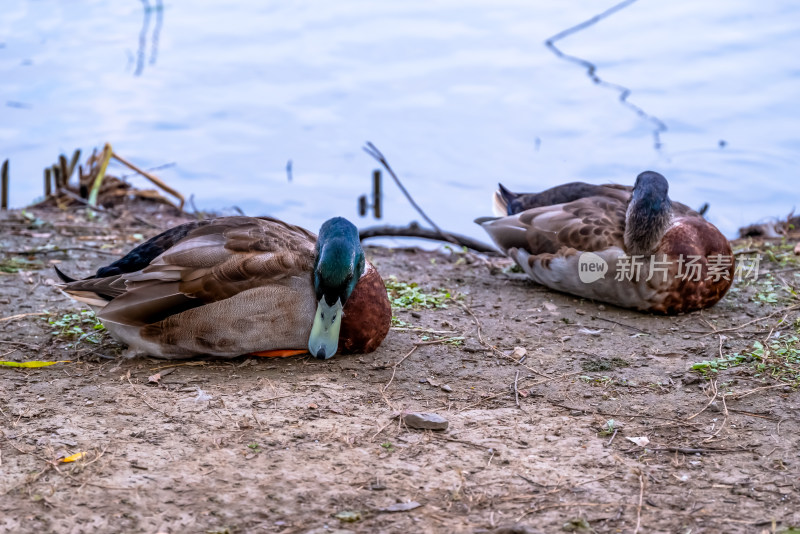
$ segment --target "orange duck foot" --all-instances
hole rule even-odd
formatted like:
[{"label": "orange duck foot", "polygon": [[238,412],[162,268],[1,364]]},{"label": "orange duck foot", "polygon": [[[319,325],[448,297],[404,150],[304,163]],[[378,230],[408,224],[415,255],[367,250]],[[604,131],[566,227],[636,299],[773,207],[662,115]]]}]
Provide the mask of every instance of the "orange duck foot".
[{"label": "orange duck foot", "polygon": [[277,350],[272,350],[250,353],[251,356],[265,357],[280,358],[299,355],[307,354],[309,350],[303,349],[275,349]]}]

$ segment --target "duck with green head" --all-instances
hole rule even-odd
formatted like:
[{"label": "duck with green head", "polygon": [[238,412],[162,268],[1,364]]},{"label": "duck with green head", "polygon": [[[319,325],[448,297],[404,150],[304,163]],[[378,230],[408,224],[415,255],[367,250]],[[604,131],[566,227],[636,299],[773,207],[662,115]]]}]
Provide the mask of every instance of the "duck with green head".
[{"label": "duck with green head", "polygon": [[233,357],[245,354],[284,356],[309,352],[317,358],[328,359],[338,352],[361,353],[375,351],[389,331],[391,310],[382,279],[372,264],[366,261],[355,226],[344,218],[333,218],[323,224],[318,237],[303,229],[269,217],[226,217],[183,224],[154,237],[87,279],[75,280],[59,272],[68,295],[93,307],[110,333],[136,351],[158,357],[177,359],[201,355]]}]

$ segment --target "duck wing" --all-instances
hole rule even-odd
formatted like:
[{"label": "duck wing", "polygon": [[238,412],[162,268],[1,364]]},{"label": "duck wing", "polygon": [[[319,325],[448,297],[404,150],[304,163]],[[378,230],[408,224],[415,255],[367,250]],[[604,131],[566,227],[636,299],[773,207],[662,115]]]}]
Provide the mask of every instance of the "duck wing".
[{"label": "duck wing", "polygon": [[604,195],[581,198],[567,203],[538,207],[505,217],[493,219],[479,219],[478,221],[498,246],[506,252],[511,248],[521,248],[534,255],[545,253],[555,253],[564,248],[586,251],[598,251],[614,246],[623,247],[623,237],[625,225],[625,214],[628,200],[625,195]]},{"label": "duck wing", "polygon": [[569,203],[586,197],[603,197],[616,198],[627,203],[633,187],[613,184],[597,185],[580,182],[573,182],[554,187],[538,193],[514,193],[498,183],[499,189],[495,192],[494,201],[496,215],[511,215],[535,208]]},{"label": "duck wing", "polygon": [[228,299],[244,291],[263,286],[299,286],[311,284],[310,277],[315,254],[315,235],[305,230],[272,218],[226,217],[178,226],[144,243],[119,260],[99,270],[97,275],[88,279],[67,283],[63,289],[75,298],[96,306],[105,302],[100,313],[100,319],[128,326],[140,326],[153,323],[200,306]]}]

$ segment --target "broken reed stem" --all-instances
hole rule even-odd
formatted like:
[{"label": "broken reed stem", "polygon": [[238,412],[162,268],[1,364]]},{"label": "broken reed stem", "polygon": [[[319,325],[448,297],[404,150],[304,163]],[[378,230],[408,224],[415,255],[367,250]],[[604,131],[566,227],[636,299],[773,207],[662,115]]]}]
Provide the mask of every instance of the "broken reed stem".
[{"label": "broken reed stem", "polygon": [[169,186],[158,177],[140,168],[112,151],[110,156],[118,161],[149,180],[160,188],[179,199],[180,203],[178,207],[182,213],[185,202],[185,199],[182,194]]},{"label": "broken reed stem", "polygon": [[4,210],[8,209],[9,183],[9,175],[8,171],[9,165],[9,161],[7,158],[3,163],[0,172],[0,209]]},{"label": "broken reed stem", "polygon": [[45,198],[51,197],[52,193],[51,174],[51,170],[47,167],[44,171],[44,188]]},{"label": "broken reed stem", "polygon": [[516,406],[519,408],[520,407],[519,396],[518,384],[519,374],[519,370],[516,370],[514,382],[514,389]]},{"label": "broken reed stem", "polygon": [[69,180],[71,174],[68,171],[68,165],[66,157],[62,154],[63,155],[59,155],[58,162],[59,167],[62,178],[63,185],[65,186],[68,184]]},{"label": "broken reed stem", "polygon": [[81,149],[76,149],[73,155],[67,168],[67,175],[71,177],[78,163],[81,153]]},{"label": "broken reed stem", "polygon": [[[97,205],[97,201],[100,188],[105,177],[106,172],[112,153],[112,149],[110,144],[106,143],[104,147],[99,169],[91,188],[88,200],[88,205],[93,208]],[[93,216],[93,212],[87,212],[91,219]]]}]

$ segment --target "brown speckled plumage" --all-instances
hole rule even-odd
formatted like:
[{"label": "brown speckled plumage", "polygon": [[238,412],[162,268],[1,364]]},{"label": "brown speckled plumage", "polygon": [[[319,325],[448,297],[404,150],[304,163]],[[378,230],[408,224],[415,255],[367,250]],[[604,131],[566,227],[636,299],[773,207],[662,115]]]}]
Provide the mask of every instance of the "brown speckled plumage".
[{"label": "brown speckled plumage", "polygon": [[[279,349],[306,349],[316,307],[313,277],[316,236],[304,229],[272,218],[225,217],[206,221],[189,223],[171,229],[141,245],[116,262],[99,270],[93,278],[65,283],[64,290],[76,298],[93,306],[110,332],[127,344],[151,355],[169,358],[185,358],[197,355],[233,356]],[[357,353],[371,352],[379,346],[389,330],[391,311],[382,279],[368,262],[365,271],[345,305],[340,340],[341,350]]]},{"label": "brown speckled plumage", "polygon": [[[485,218],[478,220],[499,247],[515,260],[536,281],[550,288],[618,305],[656,313],[673,314],[705,308],[713,305],[723,297],[731,285],[734,269],[732,251],[726,238],[710,223],[685,205],[667,200],[668,211],[663,212],[662,223],[652,247],[642,256],[645,261],[654,256],[656,261],[666,260],[669,264],[667,274],[655,270],[651,280],[645,280],[650,273],[648,265],[638,281],[615,280],[617,261],[631,253],[625,243],[628,208],[632,197],[632,187],[614,185],[597,186],[572,182],[538,194],[514,194],[502,187],[495,195],[495,206],[509,214],[505,217]],[[581,282],[578,271],[580,256],[588,251],[597,254],[609,265],[609,271],[603,279],[590,283]],[[700,255],[700,281],[677,277],[682,254],[684,258]],[[720,254],[731,262],[718,280],[707,279],[709,262]],[[663,177],[650,172],[665,184]]]}]

